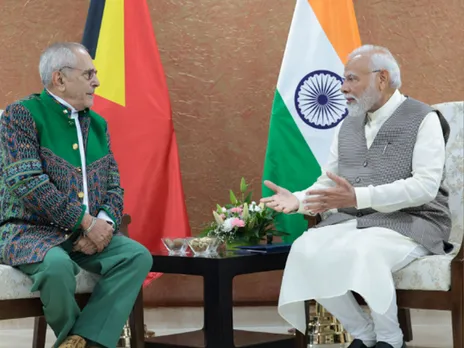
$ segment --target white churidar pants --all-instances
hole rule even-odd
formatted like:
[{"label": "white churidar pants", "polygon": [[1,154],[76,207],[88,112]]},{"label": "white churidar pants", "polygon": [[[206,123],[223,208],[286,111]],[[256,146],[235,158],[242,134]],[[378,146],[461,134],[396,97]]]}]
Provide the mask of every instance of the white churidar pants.
[{"label": "white churidar pants", "polygon": [[[352,336],[362,340],[368,347],[375,345],[375,341],[384,341],[396,348],[400,348],[403,342],[403,336],[398,324],[396,298],[392,274],[419,257],[430,254],[427,250],[409,238],[389,229],[377,227],[362,229],[356,229],[356,220],[354,219],[340,224],[308,230],[293,243],[284,272],[279,300],[278,312],[284,319],[301,332],[305,332],[305,322],[304,301],[312,299],[316,300],[337,318]],[[363,297],[371,310],[372,318],[363,311],[354,298],[351,291],[355,291]]]}]

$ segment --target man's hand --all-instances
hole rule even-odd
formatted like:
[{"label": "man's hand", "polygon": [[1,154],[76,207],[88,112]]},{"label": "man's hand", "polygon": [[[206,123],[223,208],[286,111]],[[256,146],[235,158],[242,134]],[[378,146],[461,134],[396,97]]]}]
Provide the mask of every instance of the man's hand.
[{"label": "man's hand", "polygon": [[290,191],[279,186],[267,180],[263,183],[275,193],[273,196],[265,198],[261,198],[260,202],[265,204],[268,207],[276,211],[280,212],[289,213],[298,210],[299,206],[299,201]]},{"label": "man's hand", "polygon": [[92,255],[96,253],[97,249],[96,245],[92,242],[91,242],[89,238],[85,237],[80,237],[74,244],[73,251],[80,252],[81,252],[87,255]]},{"label": "man's hand", "polygon": [[314,196],[303,201],[305,205],[305,209],[317,214],[319,214],[331,209],[355,207],[357,203],[354,187],[345,179],[332,173],[328,172],[327,175],[330,179],[336,183],[336,186],[332,188],[316,190],[311,190],[307,192],[307,195]]},{"label": "man's hand", "polygon": [[110,242],[113,236],[114,228],[106,221],[102,219],[98,219],[95,225],[87,235],[87,237],[90,241],[94,243],[96,247],[98,252],[101,252]]}]

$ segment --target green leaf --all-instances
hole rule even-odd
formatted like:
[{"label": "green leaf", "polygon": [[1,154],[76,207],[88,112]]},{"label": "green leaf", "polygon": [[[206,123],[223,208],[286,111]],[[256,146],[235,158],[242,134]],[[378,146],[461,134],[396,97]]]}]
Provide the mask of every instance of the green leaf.
[{"label": "green leaf", "polygon": [[240,185],[240,191],[243,193],[245,193],[248,187],[248,185],[246,183],[245,179],[242,177]]},{"label": "green leaf", "polygon": [[218,203],[217,205],[217,211],[218,213],[222,213],[222,208]]},{"label": "green leaf", "polygon": [[231,189],[230,192],[230,200],[232,204],[237,204],[237,202],[238,202],[236,197],[233,191]]},{"label": "green leaf", "polygon": [[252,196],[252,191],[250,191],[246,197],[245,200],[246,203],[251,204]]}]

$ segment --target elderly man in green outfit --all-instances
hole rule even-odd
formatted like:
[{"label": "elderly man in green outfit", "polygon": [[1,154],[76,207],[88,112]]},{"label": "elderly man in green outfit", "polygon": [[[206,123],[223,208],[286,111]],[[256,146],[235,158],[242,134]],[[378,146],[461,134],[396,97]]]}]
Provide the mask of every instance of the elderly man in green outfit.
[{"label": "elderly man in green outfit", "polygon": [[[54,347],[67,348],[102,347],[115,347],[125,322],[129,315],[141,286],[151,267],[152,258],[147,249],[138,243],[118,233],[123,211],[123,190],[120,186],[119,171],[111,150],[107,122],[90,109],[93,103],[95,89],[100,85],[92,59],[82,45],[75,43],[60,43],[48,47],[41,56],[39,68],[44,90],[39,94],[33,94],[8,106],[0,119],[0,262],[17,268],[32,278],[33,284],[31,291],[39,291],[46,319],[58,338]],[[75,301],[76,276],[80,268],[101,275],[90,300],[82,312]]]}]

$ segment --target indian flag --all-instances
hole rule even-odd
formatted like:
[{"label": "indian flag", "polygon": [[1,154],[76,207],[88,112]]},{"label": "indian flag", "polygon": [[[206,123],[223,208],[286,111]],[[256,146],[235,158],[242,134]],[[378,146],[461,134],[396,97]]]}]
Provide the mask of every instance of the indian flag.
[{"label": "indian flag", "polygon": [[[271,181],[293,192],[305,189],[315,182],[321,173],[321,168],[327,160],[333,135],[336,129],[348,113],[345,100],[340,90],[343,80],[344,64],[350,52],[361,45],[353,4],[352,0],[297,0],[296,6],[283,59],[272,109],[267,149],[264,167],[263,179]],[[290,243],[302,234],[307,228],[307,223],[301,214],[290,215],[280,214],[277,219],[277,228],[290,234],[285,241]],[[263,185],[263,198],[273,194],[268,188]]]}]

